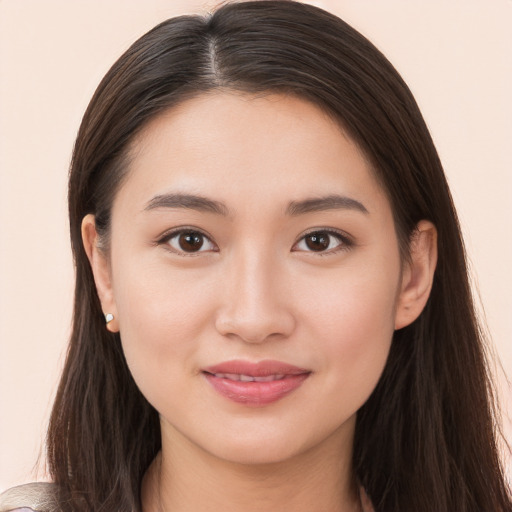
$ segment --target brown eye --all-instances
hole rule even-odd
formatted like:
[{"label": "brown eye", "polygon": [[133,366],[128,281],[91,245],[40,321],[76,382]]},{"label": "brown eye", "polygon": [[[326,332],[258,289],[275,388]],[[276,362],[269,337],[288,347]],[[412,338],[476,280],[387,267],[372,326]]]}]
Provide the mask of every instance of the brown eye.
[{"label": "brown eye", "polygon": [[334,253],[340,250],[348,249],[353,245],[350,239],[342,234],[334,231],[320,230],[305,234],[294,247],[293,250],[298,251],[322,253]]},{"label": "brown eye", "polygon": [[304,238],[306,246],[313,251],[323,251],[329,248],[330,240],[330,235],[326,233],[320,232],[316,232],[318,233],[313,233],[308,235]]},{"label": "brown eye", "polygon": [[191,232],[188,233],[183,233],[179,235],[178,242],[181,249],[187,252],[193,252],[198,251],[202,247],[204,242],[202,234]]},{"label": "brown eye", "polygon": [[215,245],[207,236],[202,233],[197,231],[186,230],[175,232],[167,237],[161,242],[168,245],[175,252],[182,255],[185,253],[189,254],[205,252],[215,250]]}]

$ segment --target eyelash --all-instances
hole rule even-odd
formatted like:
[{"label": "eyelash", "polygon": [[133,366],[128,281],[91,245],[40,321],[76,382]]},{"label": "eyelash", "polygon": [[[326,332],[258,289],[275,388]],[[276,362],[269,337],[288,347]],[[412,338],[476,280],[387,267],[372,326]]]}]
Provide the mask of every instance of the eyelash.
[{"label": "eyelash", "polygon": [[316,228],[302,235],[299,239],[294,245],[294,247],[304,240],[309,236],[316,234],[328,235],[330,237],[334,237],[340,242],[339,245],[331,249],[324,251],[303,251],[322,256],[327,256],[341,252],[350,250],[354,246],[354,242],[348,235],[343,232],[329,228]]},{"label": "eyelash", "polygon": [[[211,237],[196,228],[192,228],[182,227],[171,231],[164,234],[156,243],[158,245],[168,245],[167,250],[176,254],[180,256],[187,257],[193,257],[203,252],[207,252],[208,251],[203,251],[187,252],[183,250],[176,249],[171,246],[169,242],[174,238],[184,234],[199,235],[210,242],[217,249],[213,252],[218,252],[218,248],[211,239]],[[204,243],[201,245],[201,248]]]},{"label": "eyelash", "polygon": [[[330,228],[316,228],[304,234],[303,234],[293,246],[292,249],[293,252],[306,252],[322,256],[326,256],[349,250],[353,247],[354,243],[351,238],[344,233]],[[174,238],[184,234],[198,235],[209,241],[209,243],[215,246],[214,252],[218,252],[218,248],[207,234],[196,228],[192,228],[182,227],[166,233],[156,241],[156,245],[168,245],[167,250],[181,256],[185,257],[196,256],[201,253],[210,251],[199,251],[189,252],[171,247],[169,242]],[[307,237],[315,234],[321,234],[336,238],[340,243],[335,247],[324,251],[304,250],[302,251],[293,249]],[[200,247],[203,248],[204,240]]]}]

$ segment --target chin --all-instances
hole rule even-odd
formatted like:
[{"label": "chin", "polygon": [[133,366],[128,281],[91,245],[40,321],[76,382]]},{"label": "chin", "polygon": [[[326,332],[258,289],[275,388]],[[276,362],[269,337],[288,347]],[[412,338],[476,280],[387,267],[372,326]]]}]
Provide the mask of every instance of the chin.
[{"label": "chin", "polygon": [[231,463],[245,465],[264,465],[284,463],[298,457],[324,449],[338,449],[330,444],[332,440],[336,443],[337,435],[332,431],[326,431],[321,429],[317,432],[313,432],[306,429],[301,432],[297,425],[294,429],[272,428],[267,427],[258,431],[247,429],[237,429],[236,432],[230,431],[225,436],[210,437],[202,448],[214,457]]},{"label": "chin", "polygon": [[286,446],[283,442],[276,443],[266,441],[252,445],[238,442],[233,446],[216,447],[216,449],[210,453],[216,457],[230,463],[251,466],[276,464],[285,462],[300,454],[303,450],[290,446]]}]

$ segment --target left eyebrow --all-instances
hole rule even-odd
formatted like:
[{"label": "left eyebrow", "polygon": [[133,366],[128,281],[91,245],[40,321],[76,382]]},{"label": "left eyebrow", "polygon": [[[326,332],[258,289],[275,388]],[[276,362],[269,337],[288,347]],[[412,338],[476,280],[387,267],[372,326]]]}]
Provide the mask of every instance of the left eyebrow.
[{"label": "left eyebrow", "polygon": [[329,210],[342,209],[358,211],[365,214],[369,214],[369,213],[365,206],[360,202],[354,199],[345,196],[337,195],[330,195],[324,197],[307,199],[299,201],[294,201],[290,202],[286,210],[286,213],[291,216],[295,216],[307,213]]},{"label": "left eyebrow", "polygon": [[179,208],[190,209],[225,216],[229,214],[227,207],[221,202],[201,196],[190,194],[174,193],[176,194],[164,194],[153,197],[146,205],[144,209],[145,211],[149,211],[160,208]]}]

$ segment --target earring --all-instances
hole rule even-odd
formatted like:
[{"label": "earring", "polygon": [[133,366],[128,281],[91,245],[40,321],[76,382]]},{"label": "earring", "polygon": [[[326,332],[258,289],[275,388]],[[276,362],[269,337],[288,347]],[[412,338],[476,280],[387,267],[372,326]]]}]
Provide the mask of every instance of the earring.
[{"label": "earring", "polygon": [[106,324],[108,324],[114,319],[114,315],[110,313],[107,313],[104,315]]}]

